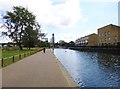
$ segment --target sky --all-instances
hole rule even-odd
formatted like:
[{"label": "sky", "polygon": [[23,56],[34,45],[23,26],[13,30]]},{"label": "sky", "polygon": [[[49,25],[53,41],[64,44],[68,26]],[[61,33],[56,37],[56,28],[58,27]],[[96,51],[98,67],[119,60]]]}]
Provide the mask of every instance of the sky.
[{"label": "sky", "polygon": [[[0,0],[0,26],[2,23],[2,16],[6,14],[4,13],[7,11],[12,11],[12,7],[15,6],[22,6],[26,8],[36,16],[36,20],[41,24],[41,30],[47,34],[46,37],[50,41],[51,38],[53,33],[54,33],[55,37],[55,42],[58,42],[59,40],[63,40],[67,42],[74,41],[78,38],[94,33],[97,33],[97,29],[107,25],[110,24],[118,25],[118,1],[120,0]],[[0,43],[11,41],[9,40],[11,39],[7,38],[0,37]],[[0,28],[0,32],[7,29],[1,28]]]}]

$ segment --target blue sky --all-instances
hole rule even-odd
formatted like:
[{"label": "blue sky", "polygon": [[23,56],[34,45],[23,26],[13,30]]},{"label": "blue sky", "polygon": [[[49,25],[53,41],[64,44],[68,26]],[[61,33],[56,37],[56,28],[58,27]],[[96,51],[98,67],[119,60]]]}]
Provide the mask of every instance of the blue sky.
[{"label": "blue sky", "polygon": [[[104,2],[98,1],[100,2],[94,1],[94,0],[90,2],[77,0],[44,0],[44,3],[43,0],[36,0],[36,2],[31,2],[30,4],[29,0],[24,1],[24,3],[21,3],[20,0],[12,0],[11,2],[11,6],[7,7],[6,7],[10,2],[7,0],[2,0],[4,1],[0,1],[0,3],[4,3],[1,5],[0,6],[0,15],[3,11],[10,10],[11,10],[12,5],[19,5],[26,6],[34,13],[35,13],[37,21],[41,24],[42,28],[42,31],[47,33],[47,36],[49,40],[49,42],[53,32],[55,35],[55,41],[57,42],[60,40],[64,40],[68,42],[71,41],[75,41],[76,39],[86,35],[88,35],[92,33],[97,33],[97,29],[109,24],[113,24],[118,25],[118,2]],[[0,37],[0,41],[5,42],[8,40],[1,38]],[[36,3],[40,2],[39,3],[39,4]],[[4,2],[5,1],[7,2]]]},{"label": "blue sky", "polygon": [[[117,2],[81,2],[80,4],[80,8],[82,9],[81,13],[82,15],[85,19],[85,21],[79,21],[72,27],[68,29],[61,29],[53,27],[48,27],[48,29],[50,28],[51,30],[48,30],[48,33],[53,34],[51,33],[55,33],[55,37],[59,40],[56,41],[61,40],[65,40],[69,42],[71,40],[75,41],[75,39],[76,39],[83,36],[88,35],[92,33],[97,33],[97,29],[104,26],[109,24],[113,24],[117,25],[118,23],[118,9]],[[62,35],[60,36],[65,35],[62,37],[57,37],[57,35]]]}]

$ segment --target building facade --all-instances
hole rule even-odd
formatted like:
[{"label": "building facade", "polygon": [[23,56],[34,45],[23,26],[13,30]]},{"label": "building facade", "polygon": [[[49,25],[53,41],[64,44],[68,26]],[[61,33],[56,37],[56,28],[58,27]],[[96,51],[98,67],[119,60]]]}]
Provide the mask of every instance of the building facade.
[{"label": "building facade", "polygon": [[79,38],[75,41],[75,43],[78,47],[79,46],[87,46],[88,44],[88,36],[83,37]]},{"label": "building facade", "polygon": [[108,25],[98,29],[98,45],[101,46],[114,45],[118,45],[120,42],[120,27],[112,24]]},{"label": "building facade", "polygon": [[98,35],[94,33],[87,36],[89,37],[88,41],[88,46],[97,46],[98,44]]},{"label": "building facade", "polygon": [[89,35],[88,35],[84,37],[82,37],[76,40],[75,43],[77,46],[97,46],[98,44],[98,35],[94,33]]}]

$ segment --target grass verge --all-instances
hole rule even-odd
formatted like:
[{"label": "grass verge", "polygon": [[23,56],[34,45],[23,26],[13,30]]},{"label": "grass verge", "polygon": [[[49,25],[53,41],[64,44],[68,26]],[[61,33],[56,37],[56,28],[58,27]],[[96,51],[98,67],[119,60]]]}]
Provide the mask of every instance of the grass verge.
[{"label": "grass verge", "polygon": [[[11,64],[16,62],[22,59],[35,53],[42,50],[42,48],[34,48],[30,50],[29,50],[25,48],[22,50],[5,50],[3,49],[2,53],[3,63],[3,67],[4,67]],[[1,64],[2,66],[2,63]]]}]

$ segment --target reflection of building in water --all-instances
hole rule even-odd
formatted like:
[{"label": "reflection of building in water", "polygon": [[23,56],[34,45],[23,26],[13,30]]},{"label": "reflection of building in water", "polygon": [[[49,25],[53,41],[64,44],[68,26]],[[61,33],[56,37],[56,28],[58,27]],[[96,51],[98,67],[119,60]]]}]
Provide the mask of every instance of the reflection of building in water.
[{"label": "reflection of building in water", "polygon": [[111,25],[108,25],[98,29],[98,45],[101,46],[111,45],[115,45],[120,44],[120,27],[115,25],[109,24]]},{"label": "reflection of building in water", "polygon": [[101,65],[102,64],[107,67],[111,67],[120,66],[120,62],[119,57],[118,55],[107,54],[103,53],[98,53],[97,56],[98,63],[99,61]]},{"label": "reflection of building in water", "polygon": [[75,41],[75,44],[78,46],[97,46],[98,44],[98,35],[94,33],[89,35],[88,35],[80,38]]}]

